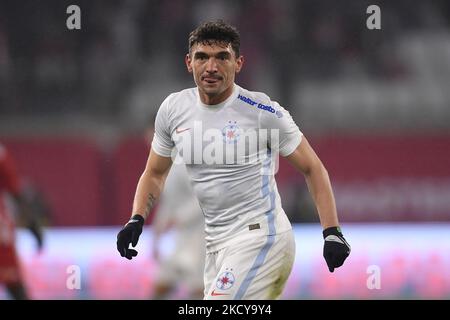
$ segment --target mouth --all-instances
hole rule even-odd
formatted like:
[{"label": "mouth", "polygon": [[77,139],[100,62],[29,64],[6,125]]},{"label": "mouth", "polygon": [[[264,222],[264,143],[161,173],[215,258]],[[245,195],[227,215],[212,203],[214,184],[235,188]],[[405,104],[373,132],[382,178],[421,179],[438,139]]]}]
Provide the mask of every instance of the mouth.
[{"label": "mouth", "polygon": [[218,76],[203,76],[202,75],[201,80],[209,84],[214,84],[222,80],[222,77]]}]

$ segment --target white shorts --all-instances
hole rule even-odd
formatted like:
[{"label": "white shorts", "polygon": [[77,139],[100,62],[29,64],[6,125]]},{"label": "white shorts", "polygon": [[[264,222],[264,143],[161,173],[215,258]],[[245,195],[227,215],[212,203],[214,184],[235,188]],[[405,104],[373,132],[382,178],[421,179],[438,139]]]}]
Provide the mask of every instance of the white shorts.
[{"label": "white shorts", "polygon": [[207,253],[205,265],[205,283],[204,300],[239,300],[243,299],[256,300],[279,299],[292,269],[295,257],[295,243],[292,230],[280,234],[267,236],[257,235],[253,239],[236,243],[214,252]]}]

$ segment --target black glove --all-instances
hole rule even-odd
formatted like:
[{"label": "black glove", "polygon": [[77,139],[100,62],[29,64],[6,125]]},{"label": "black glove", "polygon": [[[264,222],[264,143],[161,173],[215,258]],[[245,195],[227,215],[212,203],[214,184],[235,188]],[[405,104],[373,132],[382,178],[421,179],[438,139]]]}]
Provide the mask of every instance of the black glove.
[{"label": "black glove", "polygon": [[122,257],[125,257],[130,260],[138,254],[136,250],[128,248],[130,243],[131,243],[134,248],[138,244],[139,237],[142,232],[144,223],[144,219],[140,214],[133,215],[126,225],[120,231],[117,236],[117,249]]},{"label": "black glove", "polygon": [[339,267],[343,264],[345,260],[350,254],[351,248],[343,236],[339,227],[329,227],[323,231],[323,236],[325,241],[324,244],[323,254],[327,264],[330,272],[334,272],[334,269]]}]

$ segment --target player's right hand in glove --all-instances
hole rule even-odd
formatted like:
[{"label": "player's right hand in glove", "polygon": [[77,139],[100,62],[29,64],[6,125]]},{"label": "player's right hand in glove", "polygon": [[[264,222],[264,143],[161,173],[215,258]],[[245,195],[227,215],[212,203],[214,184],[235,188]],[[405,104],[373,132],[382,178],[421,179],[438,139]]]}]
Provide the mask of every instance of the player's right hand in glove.
[{"label": "player's right hand in glove", "polygon": [[339,227],[330,227],[323,230],[324,244],[323,254],[330,272],[334,272],[334,269],[339,267],[343,264],[345,260],[350,254],[351,248],[343,236],[341,231]]},{"label": "player's right hand in glove", "polygon": [[144,219],[141,215],[137,214],[133,215],[126,225],[121,229],[117,236],[117,249],[122,257],[125,257],[130,260],[134,257],[139,253],[133,249],[129,249],[130,242],[134,248],[138,244],[139,237],[142,232],[144,223]]}]

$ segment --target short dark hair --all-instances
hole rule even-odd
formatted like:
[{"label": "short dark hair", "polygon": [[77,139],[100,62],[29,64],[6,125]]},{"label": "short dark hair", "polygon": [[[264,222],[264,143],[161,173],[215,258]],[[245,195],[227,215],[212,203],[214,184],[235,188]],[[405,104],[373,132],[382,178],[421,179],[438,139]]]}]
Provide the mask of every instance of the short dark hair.
[{"label": "short dark hair", "polygon": [[209,45],[217,43],[221,43],[230,44],[232,48],[235,53],[236,57],[239,57],[240,49],[240,36],[238,30],[233,26],[221,20],[215,21],[209,21],[203,23],[190,33],[189,38],[189,54],[193,46],[197,43],[205,44]]}]

